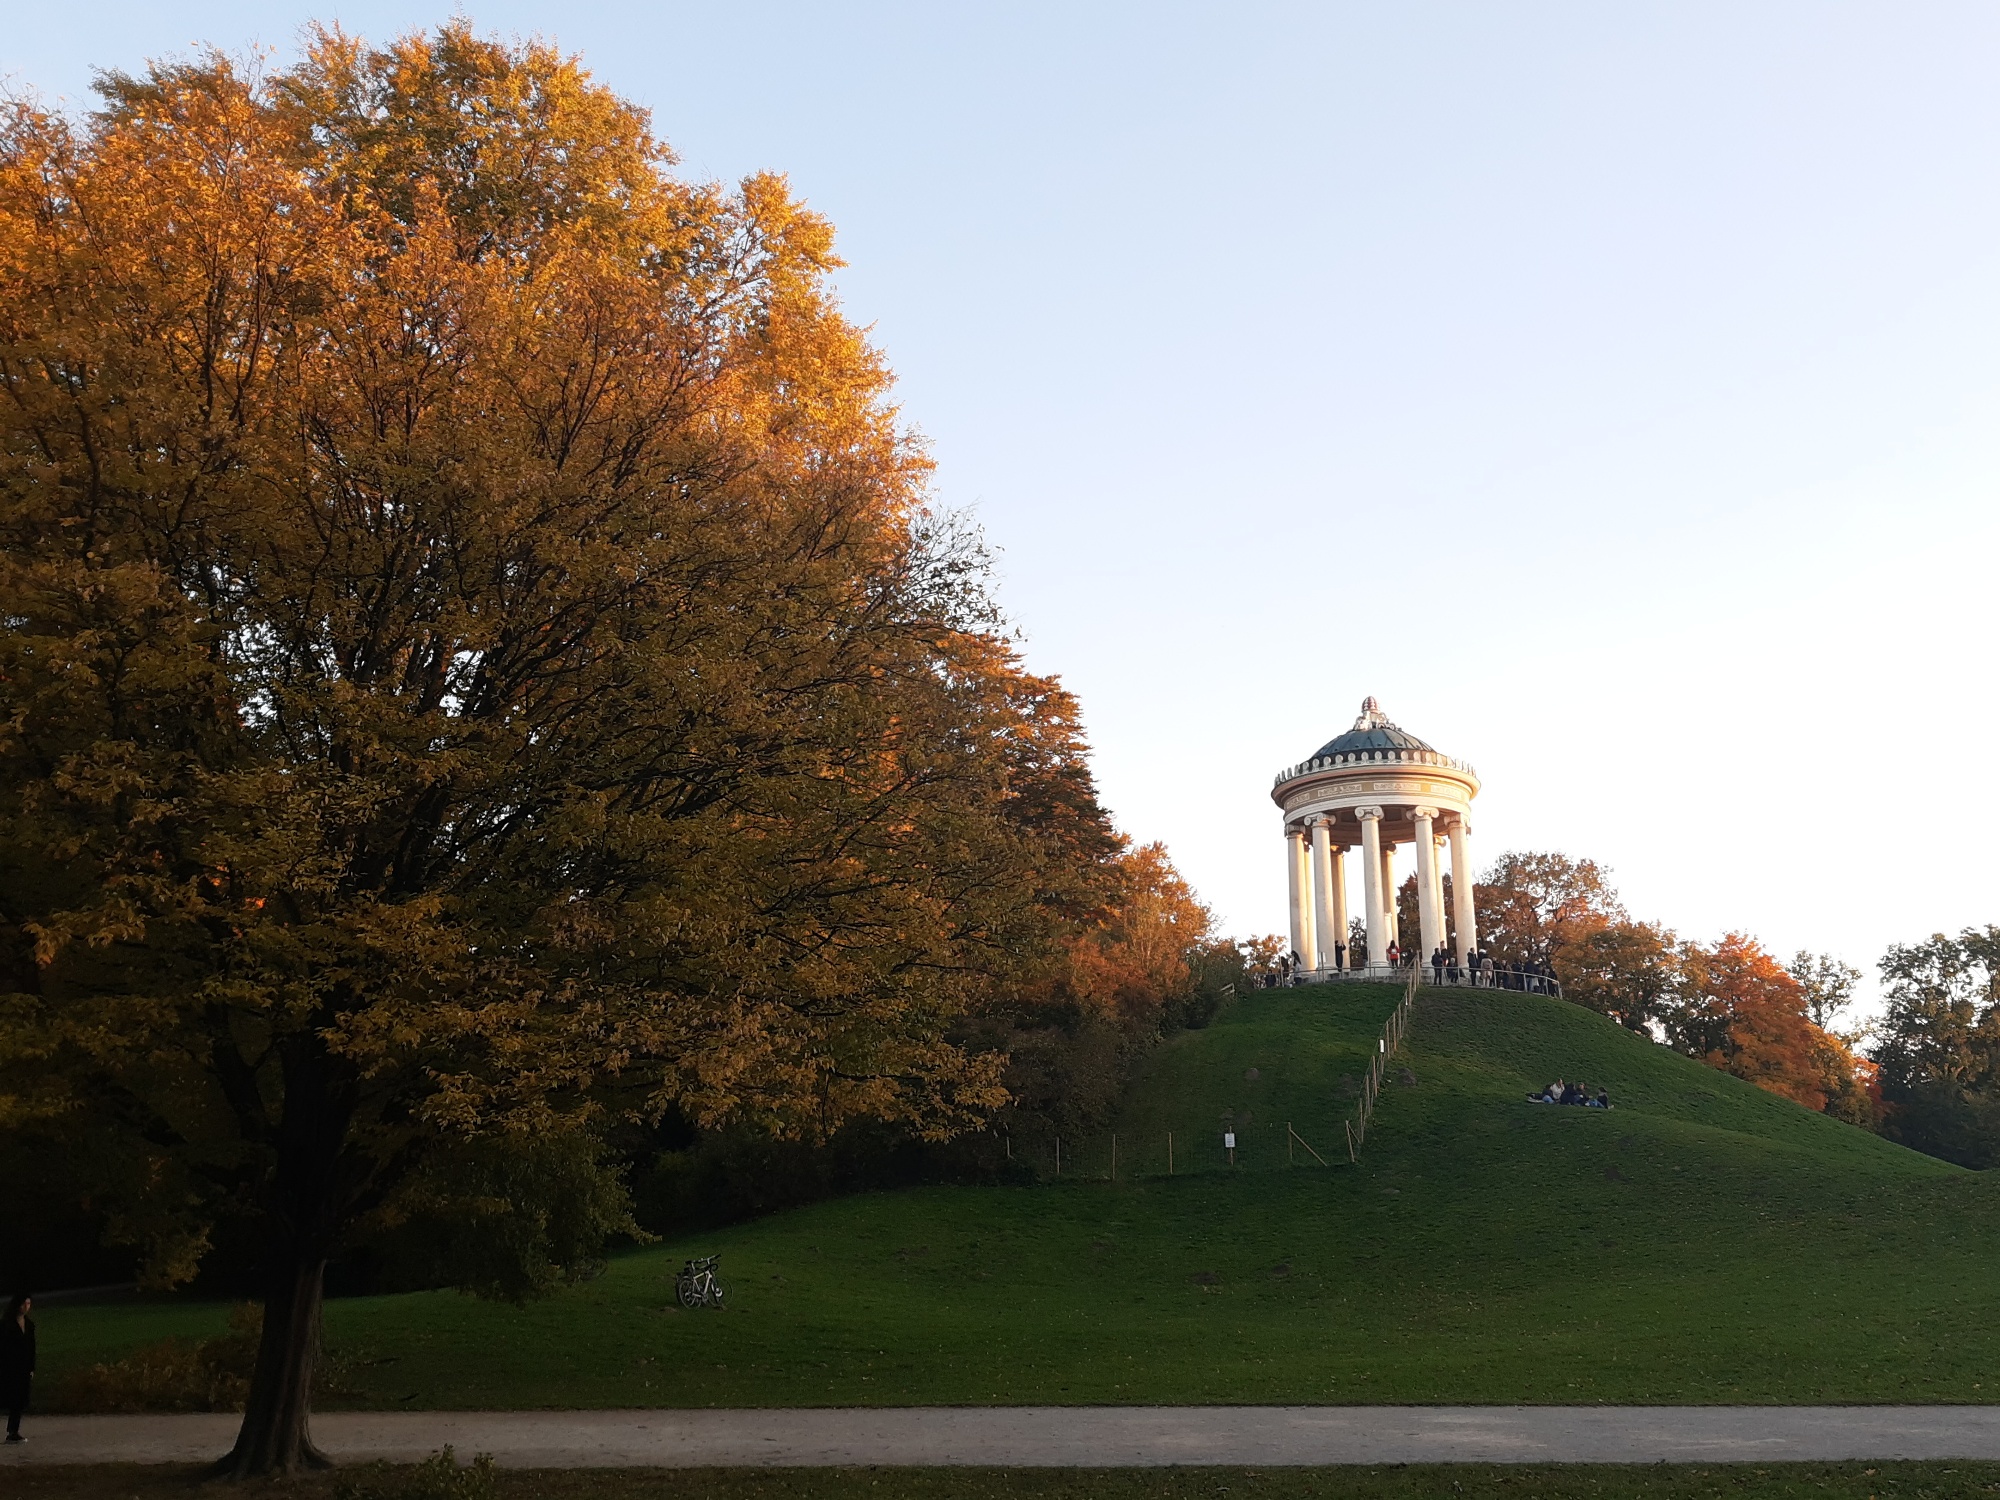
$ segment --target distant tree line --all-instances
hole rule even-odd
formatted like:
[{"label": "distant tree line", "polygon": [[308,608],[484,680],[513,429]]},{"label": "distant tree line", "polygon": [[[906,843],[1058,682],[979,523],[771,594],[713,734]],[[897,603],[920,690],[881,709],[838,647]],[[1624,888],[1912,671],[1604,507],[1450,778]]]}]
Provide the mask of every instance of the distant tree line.
[{"label": "distant tree line", "polygon": [[1888,1007],[1873,1032],[1872,1052],[1883,1106],[1882,1132],[1916,1149],[1978,1169],[2000,1166],[2000,927],[1991,925],[1890,948],[1879,967]]}]

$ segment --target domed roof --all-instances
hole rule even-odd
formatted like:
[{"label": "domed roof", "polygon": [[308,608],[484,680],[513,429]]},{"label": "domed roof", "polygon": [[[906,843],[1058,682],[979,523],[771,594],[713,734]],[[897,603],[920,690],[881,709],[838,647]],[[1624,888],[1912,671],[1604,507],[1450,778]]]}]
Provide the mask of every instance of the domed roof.
[{"label": "domed roof", "polygon": [[1313,760],[1357,752],[1392,749],[1434,751],[1434,747],[1390,722],[1380,708],[1378,701],[1372,696],[1365,699],[1360,713],[1350,730],[1334,738],[1314,753]]}]

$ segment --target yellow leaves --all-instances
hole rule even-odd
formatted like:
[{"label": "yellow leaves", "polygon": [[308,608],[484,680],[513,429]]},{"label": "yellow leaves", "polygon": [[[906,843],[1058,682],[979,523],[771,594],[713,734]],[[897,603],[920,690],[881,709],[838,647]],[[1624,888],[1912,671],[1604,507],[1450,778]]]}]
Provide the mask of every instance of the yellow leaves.
[{"label": "yellow leaves", "polygon": [[1060,993],[1132,1024],[1155,1018],[1163,1006],[1190,993],[1194,985],[1193,956],[1212,934],[1213,917],[1173,866],[1163,845],[1153,842],[1124,854],[1116,867],[1117,887],[1098,925],[1073,940],[1059,984]]},{"label": "yellow leaves", "polygon": [[672,181],[641,113],[547,47],[493,44],[458,23],[378,49],[321,31],[298,68],[251,80],[214,56],[112,85],[112,107],[87,136],[17,114],[0,161],[0,586],[27,622],[0,632],[0,841],[43,973],[34,1067],[169,1121],[179,1155],[255,1200],[274,1169],[274,1120],[300,1109],[337,1122],[346,1182],[397,1169],[414,1141],[553,1128],[635,1100],[812,1135],[871,1113],[937,1136],[1001,1104],[1000,1060],[949,1039],[969,1010],[1071,960],[1078,988],[1114,1006],[1173,990],[1208,919],[1156,849],[1120,856],[1092,787],[1073,699],[1023,669],[980,588],[978,550],[921,507],[928,460],[887,399],[890,372],[831,296],[832,230],[769,175],[730,191]]}]

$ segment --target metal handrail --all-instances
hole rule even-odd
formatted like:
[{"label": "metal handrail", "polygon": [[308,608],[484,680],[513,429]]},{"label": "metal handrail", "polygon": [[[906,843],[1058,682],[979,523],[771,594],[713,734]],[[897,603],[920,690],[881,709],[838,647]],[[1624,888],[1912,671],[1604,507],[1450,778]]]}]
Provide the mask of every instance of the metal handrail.
[{"label": "metal handrail", "polygon": [[1529,975],[1498,968],[1489,983],[1483,974],[1474,980],[1463,968],[1456,982],[1447,978],[1440,986],[1429,965],[1394,965],[1376,962],[1357,969],[1308,971],[1294,978],[1294,985],[1353,982],[1405,982],[1414,968],[1417,974],[1416,983],[1429,987],[1490,989],[1542,994],[1564,999],[1561,982],[1552,975]]}]

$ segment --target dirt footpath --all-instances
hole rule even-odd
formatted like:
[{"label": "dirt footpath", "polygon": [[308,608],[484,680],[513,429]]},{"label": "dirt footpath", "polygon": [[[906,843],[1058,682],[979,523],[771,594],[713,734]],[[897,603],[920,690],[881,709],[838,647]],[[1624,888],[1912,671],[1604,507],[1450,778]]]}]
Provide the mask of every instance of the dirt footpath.
[{"label": "dirt footpath", "polygon": [[[343,1462],[420,1460],[449,1443],[462,1458],[489,1452],[501,1465],[520,1468],[887,1465],[1082,1466],[1387,1464],[1447,1462],[1726,1462],[2000,1458],[2000,1407],[1082,1407],[329,1413],[314,1418],[314,1439]],[[29,1442],[0,1449],[0,1465],[199,1462],[228,1450],[238,1420],[230,1415],[29,1416]]]}]

